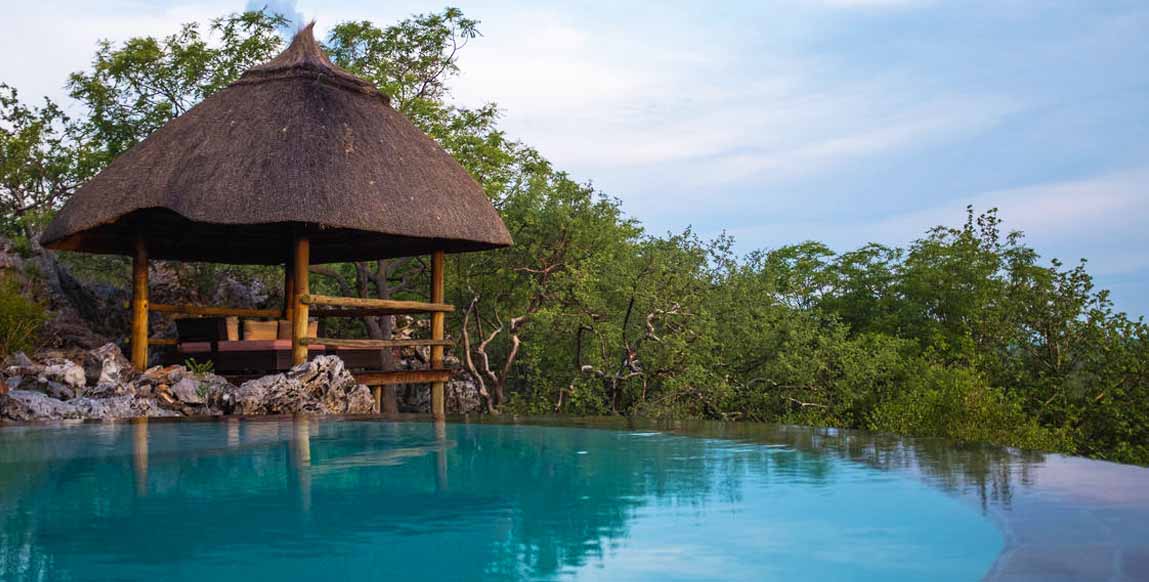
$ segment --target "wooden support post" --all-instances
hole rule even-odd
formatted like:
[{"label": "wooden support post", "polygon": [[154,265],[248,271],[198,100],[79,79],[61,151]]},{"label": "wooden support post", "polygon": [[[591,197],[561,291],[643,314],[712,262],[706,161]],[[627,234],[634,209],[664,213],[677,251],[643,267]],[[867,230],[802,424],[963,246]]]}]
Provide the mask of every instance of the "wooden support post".
[{"label": "wooden support post", "polygon": [[[431,283],[431,303],[444,303],[444,271],[445,255],[443,250],[437,250],[432,254]],[[435,419],[445,419],[445,382],[434,382],[431,387],[431,394],[432,414]],[[444,340],[445,313],[437,311],[432,313],[431,320],[431,331],[433,340]],[[444,349],[441,345],[431,346],[431,369],[442,369]]]},{"label": "wooden support post", "polygon": [[302,236],[296,239],[293,258],[294,294],[293,300],[292,335],[292,366],[307,362],[308,349],[303,340],[308,335],[309,306],[298,299],[309,293],[309,274],[310,252],[309,239]]},{"label": "wooden support post", "polygon": [[382,414],[390,416],[395,416],[399,414],[398,389],[395,384],[386,384],[382,386],[381,401],[380,400]]},{"label": "wooden support post", "polygon": [[293,322],[294,306],[297,300],[295,290],[295,282],[293,268],[294,258],[286,262],[284,266],[284,290],[283,319]]},{"label": "wooden support post", "polygon": [[148,362],[148,314],[149,310],[148,293],[148,257],[146,243],[142,236],[136,239],[133,266],[133,285],[131,339],[131,359],[133,366],[140,370],[146,370]]}]

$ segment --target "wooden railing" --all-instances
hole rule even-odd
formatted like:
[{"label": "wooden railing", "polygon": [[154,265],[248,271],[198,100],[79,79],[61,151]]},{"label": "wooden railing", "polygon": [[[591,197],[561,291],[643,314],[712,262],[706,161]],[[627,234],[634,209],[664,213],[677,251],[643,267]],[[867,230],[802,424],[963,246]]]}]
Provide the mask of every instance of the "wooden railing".
[{"label": "wooden railing", "polygon": [[147,311],[166,313],[228,317],[254,317],[279,319],[284,317],[284,311],[280,309],[260,309],[205,306],[189,304],[170,304],[150,303]]},{"label": "wooden railing", "polygon": [[398,300],[343,297],[307,294],[299,296],[300,302],[308,305],[341,307],[355,314],[347,316],[360,316],[363,310],[375,311],[381,314],[424,313],[451,312],[455,310],[454,306],[449,304]]},{"label": "wooden railing", "polygon": [[[328,296],[309,293],[310,241],[306,236],[299,236],[294,242],[291,259],[285,266],[285,301],[282,309],[251,309],[182,304],[148,303],[148,253],[143,238],[138,238],[133,266],[132,331],[132,361],[139,369],[147,368],[147,346],[169,346],[178,344],[174,339],[148,337],[148,312],[174,313],[204,316],[269,318],[291,320],[292,361],[295,366],[307,360],[310,345],[321,345],[333,347],[389,349],[399,347],[430,347],[429,369],[367,372],[355,373],[357,380],[370,386],[393,384],[430,382],[432,386],[432,413],[435,418],[443,418],[445,401],[444,384],[451,376],[451,370],[445,369],[443,364],[444,348],[453,344],[445,338],[445,314],[456,309],[444,301],[444,251],[434,251],[431,258],[430,302]],[[401,314],[431,314],[431,339],[378,340],[325,338],[308,336],[308,317],[355,317],[393,315]],[[378,388],[375,397],[380,398]]]}]

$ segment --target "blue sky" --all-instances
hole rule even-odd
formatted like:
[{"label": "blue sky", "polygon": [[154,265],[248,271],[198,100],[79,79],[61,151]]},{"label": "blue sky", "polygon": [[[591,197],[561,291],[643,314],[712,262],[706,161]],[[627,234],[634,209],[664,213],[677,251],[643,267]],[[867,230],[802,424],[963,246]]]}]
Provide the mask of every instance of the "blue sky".
[{"label": "blue sky", "polygon": [[[453,97],[464,105],[496,101],[504,111],[503,125],[509,134],[539,148],[557,166],[615,196],[654,233],[693,225],[701,234],[733,233],[741,251],[817,238],[842,251],[870,241],[902,245],[937,223],[959,224],[965,204],[1000,207],[1008,227],[1024,230],[1042,256],[1072,261],[1085,256],[1100,285],[1111,289],[1119,307],[1135,315],[1149,314],[1149,37],[1149,3],[1112,1],[767,0],[752,2],[568,2],[453,2],[482,23],[483,36],[465,50]],[[0,79],[20,88],[25,97],[60,96],[66,73],[86,66],[97,38],[121,40],[133,35],[170,33],[181,22],[207,19],[245,7],[245,1],[44,0],[10,7],[0,48],[28,59],[6,61]],[[320,31],[343,19],[368,19],[383,23],[447,5],[421,1],[279,1],[266,3],[317,22]]]}]

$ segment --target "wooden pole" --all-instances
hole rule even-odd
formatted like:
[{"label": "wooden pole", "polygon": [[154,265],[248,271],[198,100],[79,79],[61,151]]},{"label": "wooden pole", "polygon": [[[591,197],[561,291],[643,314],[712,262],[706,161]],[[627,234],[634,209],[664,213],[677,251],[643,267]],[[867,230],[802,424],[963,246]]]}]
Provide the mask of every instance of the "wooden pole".
[{"label": "wooden pole", "polygon": [[284,290],[283,319],[293,322],[294,306],[296,301],[295,284],[293,268],[294,259],[287,261],[284,266]]},{"label": "wooden pole", "polygon": [[[431,285],[431,303],[444,303],[444,271],[445,255],[443,250],[437,250],[432,254]],[[445,382],[434,382],[431,387],[432,416],[436,419],[445,419]],[[444,332],[445,314],[440,311],[432,312],[431,321],[432,340],[444,340]],[[431,368],[438,369],[443,368],[443,359],[444,349],[442,345],[431,346]]]},{"label": "wooden pole", "polygon": [[302,341],[308,334],[309,306],[298,299],[309,293],[309,274],[310,252],[309,238],[302,236],[296,239],[293,258],[294,294],[293,301],[292,334],[292,365],[295,366],[307,362],[308,346]]},{"label": "wooden pole", "polygon": [[133,366],[140,370],[146,370],[148,362],[148,314],[149,310],[148,293],[148,257],[145,239],[141,236],[136,239],[133,266],[132,324],[131,329],[131,359]]}]

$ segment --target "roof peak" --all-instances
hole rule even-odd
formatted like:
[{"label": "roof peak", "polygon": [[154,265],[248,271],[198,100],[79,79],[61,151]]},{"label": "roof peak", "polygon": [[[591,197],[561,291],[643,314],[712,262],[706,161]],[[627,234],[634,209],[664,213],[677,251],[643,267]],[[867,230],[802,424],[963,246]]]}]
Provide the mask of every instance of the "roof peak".
[{"label": "roof peak", "polygon": [[267,62],[252,68],[252,70],[262,70],[290,66],[296,66],[305,63],[332,68],[336,67],[325,54],[314,36],[315,21],[313,20],[297,31],[287,48],[271,60]]},{"label": "roof peak", "polygon": [[291,78],[305,78],[326,82],[343,88],[362,93],[379,95],[389,102],[388,98],[369,82],[343,69],[332,62],[314,36],[314,19],[295,34],[287,48],[271,60],[253,67],[243,74],[236,84],[244,84]]}]

